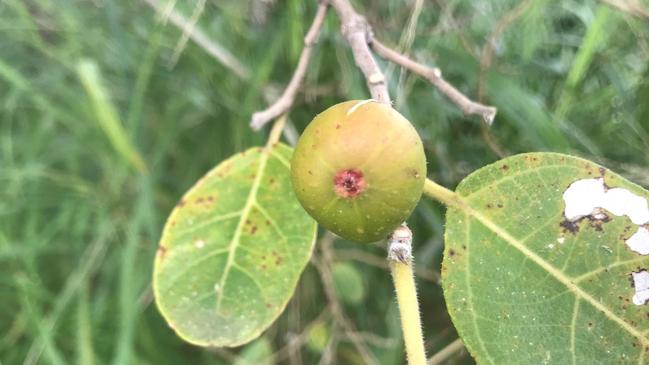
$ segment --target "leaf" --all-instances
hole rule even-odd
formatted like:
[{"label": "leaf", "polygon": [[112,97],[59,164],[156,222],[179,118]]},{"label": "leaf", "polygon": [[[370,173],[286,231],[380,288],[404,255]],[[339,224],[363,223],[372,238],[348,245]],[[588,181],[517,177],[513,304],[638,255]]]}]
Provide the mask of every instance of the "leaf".
[{"label": "leaf", "polygon": [[[564,193],[577,179],[596,183],[601,176],[609,191],[617,187],[626,189],[646,204],[648,192],[617,175],[589,161],[569,156],[551,153],[534,153],[514,156],[480,169],[463,180],[457,189],[459,200],[447,213],[446,244],[442,269],[444,292],[451,317],[467,347],[479,364],[547,364],[642,363],[649,360],[649,340],[649,305],[634,305],[633,298],[638,288],[631,287],[632,273],[649,267],[649,258],[632,251],[626,241],[642,229],[626,215],[616,215],[607,210],[596,210],[594,214],[570,221],[565,216]],[[618,201],[620,209],[631,209],[633,202],[631,198]],[[587,202],[596,195],[589,194],[580,201]]]},{"label": "leaf", "polygon": [[365,289],[362,275],[356,267],[348,263],[335,263],[332,268],[332,273],[335,291],[342,301],[348,304],[359,304],[365,299]]},{"label": "leaf", "polygon": [[248,342],[257,337],[282,313],[295,288],[300,275],[311,256],[316,234],[316,224],[300,206],[294,195],[290,181],[289,166],[292,150],[285,145],[276,144],[268,150],[261,148],[250,149],[219,164],[186,193],[171,214],[164,229],[155,263],[154,276],[154,293],[160,312],[179,336],[189,342],[204,346],[237,346]]},{"label": "leaf", "polygon": [[331,339],[331,331],[326,321],[319,321],[314,324],[310,326],[307,334],[306,345],[307,348],[315,353],[320,354],[324,352],[327,346]]},{"label": "leaf", "polygon": [[273,349],[271,341],[264,337],[261,337],[248,345],[243,349],[233,365],[271,365],[274,363],[272,360]]}]

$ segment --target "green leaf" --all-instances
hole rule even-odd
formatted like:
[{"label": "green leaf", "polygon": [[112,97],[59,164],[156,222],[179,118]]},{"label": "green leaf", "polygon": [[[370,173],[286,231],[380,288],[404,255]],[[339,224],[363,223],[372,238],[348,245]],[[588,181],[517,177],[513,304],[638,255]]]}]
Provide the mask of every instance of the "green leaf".
[{"label": "green leaf", "polygon": [[318,321],[309,328],[307,338],[306,344],[307,348],[315,353],[319,354],[323,353],[331,339],[331,331],[326,321]]},{"label": "green leaf", "polygon": [[186,341],[203,346],[237,346],[248,342],[257,337],[282,313],[295,288],[300,275],[311,256],[316,234],[316,224],[300,206],[294,195],[290,181],[289,166],[292,150],[285,145],[276,144],[268,150],[261,148],[250,149],[219,164],[186,193],[171,214],[164,229],[155,263],[154,278],[154,291],[158,307],[170,326]]},{"label": "green leaf", "polygon": [[[647,191],[617,175],[589,161],[569,156],[550,153],[534,153],[514,156],[480,169],[464,179],[457,189],[458,203],[448,208],[446,228],[446,245],[442,270],[444,291],[451,317],[467,347],[479,364],[568,364],[623,363],[642,364],[649,359],[649,305],[635,304],[633,298],[640,286],[632,287],[633,273],[649,267],[649,256],[643,256],[631,249],[627,240],[642,229],[626,215],[611,212],[609,208],[594,210],[593,214],[577,219],[570,213],[566,219],[564,192],[571,186],[569,196],[574,197],[575,181],[581,180],[598,184],[608,193],[614,188],[626,189],[645,204],[636,207],[627,193],[627,200],[616,200],[622,209],[646,210]],[[578,200],[583,203],[596,198],[596,194],[590,193]]]},{"label": "green leaf", "polygon": [[272,343],[266,337],[261,337],[248,345],[243,349],[233,365],[269,365],[273,364],[272,358],[273,350]]},{"label": "green leaf", "polygon": [[343,302],[350,304],[357,304],[363,301],[365,297],[365,289],[363,281],[363,277],[356,267],[348,263],[335,263],[332,268],[332,273],[335,291],[337,295],[341,298]]}]

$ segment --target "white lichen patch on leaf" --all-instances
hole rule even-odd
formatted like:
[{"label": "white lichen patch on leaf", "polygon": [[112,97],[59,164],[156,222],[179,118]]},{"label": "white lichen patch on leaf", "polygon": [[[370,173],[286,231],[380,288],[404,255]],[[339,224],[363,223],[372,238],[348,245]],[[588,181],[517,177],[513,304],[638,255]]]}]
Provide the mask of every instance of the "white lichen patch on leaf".
[{"label": "white lichen patch on leaf", "polygon": [[643,227],[639,227],[636,233],[635,233],[629,238],[626,241],[627,246],[632,250],[642,255],[649,255],[649,230]]},{"label": "white lichen patch on leaf", "polygon": [[586,216],[592,215],[596,218],[603,217],[599,209],[604,209],[617,216],[621,216],[626,215],[634,224],[639,225],[649,223],[649,209],[646,198],[634,194],[627,189],[617,188],[607,189],[602,178],[596,179],[584,179],[578,180],[571,184],[564,193],[563,198],[566,206],[564,214],[567,220],[574,221]]},{"label": "white lichen patch on leaf", "polygon": [[633,285],[635,289],[635,293],[632,299],[633,303],[637,305],[644,305],[649,299],[649,274],[646,270],[642,270],[638,272],[632,272]]},{"label": "white lichen patch on leaf", "polygon": [[360,101],[352,106],[347,112],[347,115],[350,115],[360,107],[365,104],[372,102],[376,102],[376,100],[372,99],[368,99],[366,100]]},{"label": "white lichen patch on leaf", "polygon": [[565,204],[565,209],[564,214],[566,218],[571,221],[575,221],[583,217],[590,215],[599,207],[605,192],[605,190],[602,179],[582,179],[572,183],[564,193],[563,197]]},{"label": "white lichen patch on leaf", "polygon": [[580,179],[570,185],[563,195],[565,206],[564,214],[566,219],[573,222],[587,216],[591,216],[596,219],[606,219],[606,214],[601,210],[605,210],[616,216],[627,216],[635,224],[639,226],[637,231],[630,238],[625,241],[628,247],[635,252],[644,255],[649,255],[649,231],[640,225],[649,224],[649,209],[646,198],[637,195],[626,189],[620,188],[607,188],[602,177],[595,179]]}]

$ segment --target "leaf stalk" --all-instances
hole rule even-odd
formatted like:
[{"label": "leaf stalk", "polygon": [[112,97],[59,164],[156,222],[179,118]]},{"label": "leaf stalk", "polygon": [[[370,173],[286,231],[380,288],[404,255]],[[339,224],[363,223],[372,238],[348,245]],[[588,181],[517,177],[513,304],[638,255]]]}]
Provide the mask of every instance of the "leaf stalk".
[{"label": "leaf stalk", "polygon": [[412,242],[412,233],[408,227],[404,224],[395,230],[388,240],[388,258],[396,292],[405,344],[408,361],[408,365],[426,365],[426,357],[423,338],[413,267],[411,248]]}]

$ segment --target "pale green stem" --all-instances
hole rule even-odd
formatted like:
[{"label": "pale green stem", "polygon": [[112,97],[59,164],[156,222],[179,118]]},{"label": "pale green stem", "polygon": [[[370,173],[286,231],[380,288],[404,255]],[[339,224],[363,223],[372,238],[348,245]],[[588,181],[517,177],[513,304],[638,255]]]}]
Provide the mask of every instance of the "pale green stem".
[{"label": "pale green stem", "polygon": [[271,148],[274,144],[278,142],[281,136],[282,131],[286,123],[287,117],[286,113],[279,116],[274,123],[269,135],[266,146],[266,148]]},{"label": "pale green stem", "polygon": [[397,261],[393,261],[390,265],[397,296],[398,303],[407,356],[409,365],[426,365],[426,358],[419,310],[414,276],[411,263],[405,263]]},{"label": "pale green stem", "polygon": [[412,233],[408,227],[404,224],[396,229],[388,239],[388,259],[395,287],[406,351],[409,365],[426,365],[426,357],[419,309],[414,275],[412,265],[413,265],[412,254]]},{"label": "pale green stem", "polygon": [[458,205],[462,202],[458,195],[454,192],[444,187],[429,179],[426,179],[424,187],[424,194],[429,197],[438,201],[448,206]]}]

